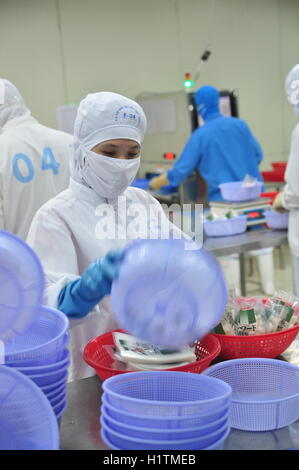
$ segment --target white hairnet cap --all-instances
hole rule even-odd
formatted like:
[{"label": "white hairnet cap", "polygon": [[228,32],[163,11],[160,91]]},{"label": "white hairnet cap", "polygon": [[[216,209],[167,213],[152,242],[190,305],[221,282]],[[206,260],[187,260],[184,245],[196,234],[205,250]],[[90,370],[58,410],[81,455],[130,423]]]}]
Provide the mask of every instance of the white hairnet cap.
[{"label": "white hairnet cap", "polygon": [[26,105],[22,96],[16,87],[8,80],[0,78],[0,129],[10,120],[17,117],[22,116],[26,114],[30,114],[30,112]]},{"label": "white hairnet cap", "polygon": [[139,104],[128,98],[118,94],[110,92],[100,92],[98,93],[88,94],[86,98],[82,100],[79,106],[74,129],[74,136],[85,148],[90,149],[101,142],[114,139],[131,139],[141,144],[143,140],[146,129],[146,117],[143,110]]},{"label": "white hairnet cap", "polygon": [[299,103],[299,64],[296,64],[289,72],[285,80],[285,88],[288,100],[291,104],[296,105]]}]

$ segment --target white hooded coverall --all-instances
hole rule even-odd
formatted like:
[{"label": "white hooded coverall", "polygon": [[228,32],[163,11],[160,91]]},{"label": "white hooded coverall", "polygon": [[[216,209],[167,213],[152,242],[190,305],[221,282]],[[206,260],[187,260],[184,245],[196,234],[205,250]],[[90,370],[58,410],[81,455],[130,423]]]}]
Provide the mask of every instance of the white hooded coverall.
[{"label": "white hooded coverall", "polygon": [[66,188],[69,183],[69,168],[70,152],[74,137],[66,133],[43,126],[34,119],[15,86],[6,80],[0,78],[0,228],[15,234],[25,240],[33,217],[44,203]]},{"label": "white hooded coverall", "polygon": [[[168,222],[160,204],[148,193],[138,188],[129,187],[121,194],[120,198],[108,199],[102,195],[104,186],[88,187],[82,178],[82,169],[88,160],[86,149],[90,149],[100,141],[118,138],[142,140],[146,124],[144,113],[138,104],[131,100],[116,94],[103,92],[89,95],[80,104],[75,124],[75,140],[71,166],[71,178],[69,188],[44,205],[35,216],[27,240],[40,258],[46,273],[47,290],[45,302],[52,307],[57,307],[57,299],[62,288],[69,282],[78,278],[91,262],[106,255],[109,250],[121,249],[133,240],[140,237],[135,230],[136,226],[132,221],[132,217],[125,217],[124,207],[134,216],[135,204],[142,205],[144,212],[139,218],[138,224],[149,229],[148,235],[159,226],[166,239],[173,233],[179,237],[183,234],[177,227]],[[84,361],[82,356],[85,345],[94,338],[117,327],[112,313],[109,296],[106,296],[85,318],[70,320],[70,346],[71,354],[70,381],[91,376],[95,373]],[[133,125],[115,125],[113,120],[119,110],[125,115],[123,110],[133,108],[135,113],[139,116],[136,129]],[[123,234],[117,240],[116,233]],[[106,224],[108,232],[103,232]],[[141,139],[135,136],[139,134]]]}]

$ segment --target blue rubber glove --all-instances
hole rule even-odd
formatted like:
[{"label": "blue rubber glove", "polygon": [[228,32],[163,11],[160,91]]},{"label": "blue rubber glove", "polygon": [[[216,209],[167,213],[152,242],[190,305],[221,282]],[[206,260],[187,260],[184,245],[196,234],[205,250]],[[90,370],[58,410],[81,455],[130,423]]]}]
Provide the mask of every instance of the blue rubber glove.
[{"label": "blue rubber glove", "polygon": [[119,272],[120,262],[123,257],[123,252],[109,252],[104,258],[98,259],[89,265],[80,278],[67,284],[61,291],[59,295],[57,307],[69,317],[77,318],[81,318],[87,315],[97,303],[101,301],[106,295],[110,294],[113,280],[117,278]]}]

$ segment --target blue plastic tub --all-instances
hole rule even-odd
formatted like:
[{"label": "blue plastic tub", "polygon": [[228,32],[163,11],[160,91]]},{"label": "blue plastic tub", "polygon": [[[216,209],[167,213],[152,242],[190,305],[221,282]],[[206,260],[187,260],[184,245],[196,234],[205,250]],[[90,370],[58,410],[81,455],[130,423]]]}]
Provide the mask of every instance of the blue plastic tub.
[{"label": "blue plastic tub", "polygon": [[40,306],[39,310],[36,314],[33,322],[24,334],[15,337],[5,343],[5,362],[9,365],[23,364],[25,366],[31,366],[51,364],[62,359],[65,347],[66,335],[69,326],[69,322],[65,314],[55,309],[44,306]]},{"label": "blue plastic tub", "polygon": [[180,440],[198,437],[212,433],[223,427],[225,424],[229,425],[229,410],[224,417],[216,421],[201,427],[188,428],[184,429],[175,429],[171,430],[167,429],[151,428],[147,428],[146,426],[138,427],[133,426],[121,423],[111,418],[105,410],[105,407],[102,407],[102,415],[100,421],[102,426],[107,426],[114,431],[129,437],[134,437],[152,440]]},{"label": "blue plastic tub", "polygon": [[250,358],[246,359],[238,359],[226,361],[215,365],[205,370],[202,375],[220,379],[230,385],[233,391],[231,413],[231,424],[233,428],[251,431],[267,431],[281,428],[289,425],[299,419],[299,367],[280,360],[256,358]]},{"label": "blue plastic tub", "polygon": [[238,182],[232,182],[224,183],[219,185],[222,197],[224,201],[233,202],[240,202],[252,200],[259,198],[262,191],[263,183],[261,182],[256,182],[256,184],[251,186],[243,186],[243,181]]},{"label": "blue plastic tub", "polygon": [[132,438],[114,431],[106,424],[102,428],[113,446],[123,450],[200,450],[213,444],[220,439],[229,428],[227,424],[224,425],[215,432],[191,439],[177,440],[153,440],[137,438]]},{"label": "blue plastic tub", "polygon": [[47,399],[39,388],[28,378],[18,371],[4,366],[0,366],[0,450],[57,450],[59,447],[59,436],[57,422],[52,408]]},{"label": "blue plastic tub", "polygon": [[211,377],[206,377],[201,374],[165,371],[152,371],[148,372],[143,372],[122,374],[108,378],[103,384],[103,389],[108,402],[115,407],[125,411],[143,415],[173,417],[181,416],[190,417],[195,414],[206,413],[217,410],[227,404],[232,392],[231,387],[222,381],[215,379],[211,382]]},{"label": "blue plastic tub", "polygon": [[138,427],[142,427],[164,429],[172,430],[181,429],[204,426],[209,424],[222,418],[226,415],[230,408],[230,397],[227,398],[227,402],[217,410],[213,410],[208,413],[203,413],[187,417],[183,416],[172,417],[156,416],[152,417],[147,415],[136,415],[113,407],[107,400],[105,394],[102,395],[102,405],[105,409],[108,416],[116,420],[121,423]]},{"label": "blue plastic tub", "polygon": [[[202,338],[218,324],[223,315],[227,299],[227,290],[225,280],[221,269],[215,257],[203,249],[190,250],[190,244],[182,240],[140,240],[131,244],[126,248],[124,258],[121,263],[118,279],[112,284],[111,300],[113,309],[118,325],[140,339],[175,349],[184,346]],[[206,294],[213,291],[213,295]]]},{"label": "blue plastic tub", "polygon": [[274,229],[287,229],[288,227],[289,216],[289,212],[281,213],[279,213],[275,211],[270,210],[265,212],[265,218],[269,228]]},{"label": "blue plastic tub", "polygon": [[215,220],[211,221],[207,220],[204,221],[204,230],[206,235],[210,237],[215,237],[230,236],[240,234],[245,232],[247,228],[247,218],[246,214],[241,216],[237,216],[233,218],[229,219],[221,220]]}]

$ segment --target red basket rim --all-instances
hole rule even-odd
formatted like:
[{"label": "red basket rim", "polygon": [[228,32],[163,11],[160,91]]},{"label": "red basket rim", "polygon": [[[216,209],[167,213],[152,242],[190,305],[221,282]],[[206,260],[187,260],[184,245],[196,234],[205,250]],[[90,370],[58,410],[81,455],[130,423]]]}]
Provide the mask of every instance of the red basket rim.
[{"label": "red basket rim", "polygon": [[[116,369],[111,368],[103,365],[100,365],[94,361],[88,356],[88,352],[91,347],[99,338],[103,338],[109,336],[114,332],[119,332],[128,333],[125,331],[120,329],[118,330],[113,330],[99,336],[88,342],[84,349],[83,356],[85,362],[96,370],[100,370],[105,371],[112,373],[121,373],[130,372],[129,370],[123,371]],[[190,365],[194,366],[195,364],[202,363],[208,359],[210,362],[218,356],[221,350],[221,345],[218,339],[215,334],[211,333],[207,335],[201,340],[198,342],[204,346],[204,342],[207,340],[212,342],[212,348],[216,349],[206,357],[193,362],[187,365],[174,368],[179,370],[183,368],[187,368]],[[163,370],[168,370],[167,368]]]},{"label": "red basket rim", "polygon": [[283,334],[289,333],[299,329],[299,325],[296,325],[288,329],[277,332],[268,333],[259,335],[242,336],[236,335],[227,335],[214,333],[212,334],[218,338],[235,339],[239,339],[241,338],[245,340],[245,341],[249,340],[260,339],[271,336],[279,336]]}]

